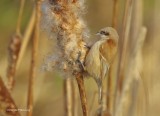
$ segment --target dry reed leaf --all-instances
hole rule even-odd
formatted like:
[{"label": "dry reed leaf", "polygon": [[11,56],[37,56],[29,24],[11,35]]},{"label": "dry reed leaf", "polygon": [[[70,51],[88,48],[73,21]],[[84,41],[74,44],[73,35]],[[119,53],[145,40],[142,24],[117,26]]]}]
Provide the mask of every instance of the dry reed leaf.
[{"label": "dry reed leaf", "polygon": [[0,115],[5,116],[12,116],[10,115],[15,116],[20,116],[17,106],[16,106],[14,101],[11,96],[2,79],[0,76]]}]

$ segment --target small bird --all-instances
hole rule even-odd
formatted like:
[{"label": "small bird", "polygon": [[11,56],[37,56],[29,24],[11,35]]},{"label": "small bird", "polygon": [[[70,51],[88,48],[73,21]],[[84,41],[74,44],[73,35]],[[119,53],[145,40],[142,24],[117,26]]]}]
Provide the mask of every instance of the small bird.
[{"label": "small bird", "polygon": [[102,83],[105,76],[107,75],[110,65],[115,57],[117,52],[118,45],[118,41],[119,37],[117,32],[114,28],[110,27],[107,27],[102,29],[95,35],[98,35],[100,39],[92,45],[86,57],[84,65],[85,69],[90,76],[95,80],[98,86],[99,94],[99,103],[101,103],[102,97]]}]

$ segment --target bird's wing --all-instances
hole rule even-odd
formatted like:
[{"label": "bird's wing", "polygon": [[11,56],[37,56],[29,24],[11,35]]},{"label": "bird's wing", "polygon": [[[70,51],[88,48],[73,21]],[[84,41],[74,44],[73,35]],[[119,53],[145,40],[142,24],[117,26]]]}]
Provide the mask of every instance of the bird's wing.
[{"label": "bird's wing", "polygon": [[108,72],[109,66],[109,65],[106,60],[102,57],[101,58],[101,77],[103,80]]},{"label": "bird's wing", "polygon": [[[102,49],[103,49],[101,45],[100,51],[100,55],[101,67],[101,77],[102,79],[105,78],[106,75],[108,71],[109,65],[109,63],[107,59],[102,55],[101,50]],[[106,52],[109,50],[105,49]]]},{"label": "bird's wing", "polygon": [[100,44],[101,44],[99,41],[95,43],[91,48],[89,52],[86,57],[85,64],[86,69],[89,74],[95,78],[98,77],[100,77],[100,65],[101,65],[99,52]]}]

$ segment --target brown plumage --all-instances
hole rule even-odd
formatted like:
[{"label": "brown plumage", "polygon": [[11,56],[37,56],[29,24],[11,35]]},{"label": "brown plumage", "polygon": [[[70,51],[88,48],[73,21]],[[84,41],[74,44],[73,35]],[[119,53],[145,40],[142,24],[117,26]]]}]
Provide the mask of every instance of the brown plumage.
[{"label": "brown plumage", "polygon": [[86,57],[85,64],[85,69],[90,76],[93,77],[97,84],[99,88],[99,101],[101,101],[102,92],[101,94],[101,92],[103,79],[106,75],[108,72],[110,65],[112,62],[117,52],[118,42],[119,37],[118,36],[117,31],[111,27],[107,27],[102,29],[96,34],[100,37],[100,40],[99,40],[92,45],[90,50]]}]

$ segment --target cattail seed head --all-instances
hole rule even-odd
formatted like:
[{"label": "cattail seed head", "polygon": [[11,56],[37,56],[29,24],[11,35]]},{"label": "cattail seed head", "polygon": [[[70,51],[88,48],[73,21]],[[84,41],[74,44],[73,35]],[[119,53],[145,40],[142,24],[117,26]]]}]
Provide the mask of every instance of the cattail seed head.
[{"label": "cattail seed head", "polygon": [[74,72],[81,72],[82,70],[79,65],[80,65],[78,61],[82,63],[84,63],[85,56],[88,49],[86,46],[86,42],[83,40],[85,40],[89,37],[88,34],[87,27],[84,22],[82,16],[84,9],[84,1],[73,1],[49,0],[45,0],[42,4],[42,24],[44,28],[45,28],[51,37],[57,38],[53,40],[57,42],[57,47],[58,51],[56,51],[61,53],[61,57],[59,57],[58,61],[62,65],[58,65],[62,67],[59,67],[55,66],[55,68],[58,68],[65,72],[73,73]]},{"label": "cattail seed head", "polygon": [[10,43],[9,44],[8,51],[9,49],[9,62],[7,71],[7,75],[9,82],[8,80],[8,85],[9,89],[12,89],[14,85],[14,78],[16,70],[17,59],[18,59],[20,49],[21,45],[21,39],[20,35],[14,35],[11,39]]}]

